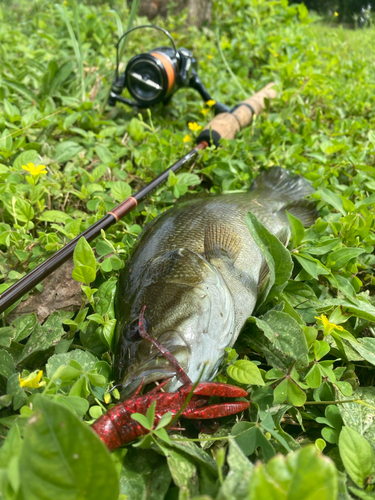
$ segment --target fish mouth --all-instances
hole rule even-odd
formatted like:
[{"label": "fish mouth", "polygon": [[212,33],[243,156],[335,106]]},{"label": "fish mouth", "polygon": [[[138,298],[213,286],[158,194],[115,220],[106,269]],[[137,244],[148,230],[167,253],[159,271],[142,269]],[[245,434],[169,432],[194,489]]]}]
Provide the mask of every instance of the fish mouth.
[{"label": "fish mouth", "polygon": [[[180,385],[176,375],[176,371],[167,358],[154,347],[152,347],[150,354],[145,360],[140,363],[135,362],[133,366],[122,381],[121,386],[121,398],[122,400],[132,395],[140,386],[170,378],[173,380],[165,386],[168,391],[171,387],[175,388]],[[158,340],[177,360],[186,373],[187,372],[189,357],[189,349],[186,344],[179,335],[176,339],[176,332],[167,332],[159,337]]]}]

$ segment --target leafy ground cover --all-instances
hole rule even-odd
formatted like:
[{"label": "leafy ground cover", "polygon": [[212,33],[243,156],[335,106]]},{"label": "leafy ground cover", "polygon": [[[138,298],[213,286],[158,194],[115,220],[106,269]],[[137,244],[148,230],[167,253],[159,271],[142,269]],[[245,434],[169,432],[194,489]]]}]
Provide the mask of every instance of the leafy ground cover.
[{"label": "leafy ground cover", "polygon": [[[0,451],[0,492],[4,499],[208,499],[372,499],[375,468],[375,398],[374,379],[375,349],[374,252],[375,157],[374,108],[375,101],[374,30],[355,31],[327,28],[313,22],[304,6],[289,6],[285,0],[216,0],[213,26],[199,31],[186,25],[184,15],[160,23],[172,32],[178,46],[187,46],[198,57],[201,76],[216,99],[232,106],[269,82],[276,81],[280,93],[270,109],[234,141],[226,141],[221,150],[206,150],[190,171],[170,176],[169,181],[137,209],[96,240],[91,247],[82,241],[75,255],[74,278],[83,284],[77,312],[61,311],[58,304],[46,312],[43,320],[32,311],[19,315],[10,310],[0,320],[0,422],[3,445]],[[111,369],[115,322],[113,303],[117,276],[142,227],[188,191],[217,193],[246,189],[260,169],[280,165],[312,182],[320,218],[307,230],[291,216],[293,236],[288,253],[270,243],[266,232],[249,216],[248,225],[258,239],[272,271],[268,297],[249,320],[234,349],[230,350],[218,378],[248,388],[251,407],[241,418],[227,417],[215,435],[203,435],[191,429],[182,435],[154,432],[138,446],[131,445],[110,455],[88,426],[118,400]],[[170,105],[139,113],[119,106],[113,110],[103,106],[113,74],[114,44],[127,25],[129,13],[121,2],[100,6],[66,0],[58,4],[37,0],[6,7],[0,2],[1,103],[0,122],[0,293],[186,152],[194,142],[194,130],[209,120],[213,112],[190,90],[177,92]],[[128,42],[127,51],[147,50],[157,43],[150,38]],[[146,20],[135,18],[135,25]]]}]

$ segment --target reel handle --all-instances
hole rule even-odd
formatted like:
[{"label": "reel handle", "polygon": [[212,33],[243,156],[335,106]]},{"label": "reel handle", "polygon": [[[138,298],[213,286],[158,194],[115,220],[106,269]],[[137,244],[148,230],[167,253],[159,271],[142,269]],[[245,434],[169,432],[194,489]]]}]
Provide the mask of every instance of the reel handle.
[{"label": "reel handle", "polygon": [[277,97],[277,92],[273,89],[274,83],[270,83],[249,98],[235,106],[230,112],[221,113],[214,118],[203,130],[197,139],[197,143],[204,141],[208,142],[209,144],[213,143],[217,147],[221,138],[230,139],[234,139],[237,133],[251,123],[254,115],[259,115],[265,107],[265,99],[271,99]]}]

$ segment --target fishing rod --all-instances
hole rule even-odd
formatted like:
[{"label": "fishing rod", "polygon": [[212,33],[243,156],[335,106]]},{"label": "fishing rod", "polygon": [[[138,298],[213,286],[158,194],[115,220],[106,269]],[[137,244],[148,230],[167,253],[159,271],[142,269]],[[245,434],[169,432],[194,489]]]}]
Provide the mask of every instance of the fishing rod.
[{"label": "fishing rod", "polygon": [[274,84],[270,83],[252,96],[234,107],[231,111],[218,114],[203,130],[197,138],[197,145],[179,160],[146,185],[125,200],[86,230],[71,241],[48,259],[39,265],[6,290],[0,296],[0,314],[8,308],[71,257],[80,238],[84,237],[89,242],[101,234],[101,230],[106,230],[131,211],[155,189],[167,179],[171,171],[175,172],[192,161],[202,150],[213,144],[218,147],[220,139],[234,139],[236,134],[251,123],[254,115],[259,115],[265,107],[265,99],[271,99],[277,96],[276,91],[272,88]]}]

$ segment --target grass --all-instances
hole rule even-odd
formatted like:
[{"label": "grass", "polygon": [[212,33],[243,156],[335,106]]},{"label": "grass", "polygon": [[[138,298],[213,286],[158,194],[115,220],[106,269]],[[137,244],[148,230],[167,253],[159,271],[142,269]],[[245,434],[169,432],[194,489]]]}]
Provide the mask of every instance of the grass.
[{"label": "grass", "polygon": [[[211,499],[314,498],[318,490],[321,499],[373,498],[375,390],[373,386],[375,358],[375,302],[374,298],[375,110],[374,28],[357,31],[315,23],[303,6],[288,6],[285,0],[230,0],[230,17],[227,2],[216,0],[213,25],[200,31],[186,25],[186,13],[159,23],[172,32],[178,47],[186,46],[198,57],[200,76],[216,100],[232,105],[272,80],[277,82],[279,95],[270,108],[234,141],[224,141],[223,148],[203,152],[189,174],[180,172],[152,194],[148,200],[94,241],[91,247],[82,242],[76,254],[74,276],[78,280],[75,312],[62,310],[53,301],[43,322],[32,311],[17,317],[9,311],[0,318],[0,426],[3,445],[0,451],[0,493],[4,499],[62,498],[155,499]],[[247,189],[260,170],[279,165],[305,177],[314,186],[319,218],[311,228],[304,229],[291,217],[292,239],[284,260],[294,264],[292,271],[249,320],[217,377],[248,389],[251,405],[240,419],[227,417],[213,437],[192,430],[168,436],[159,429],[137,447],[130,445],[109,455],[88,426],[118,400],[111,367],[116,323],[113,306],[117,277],[142,228],[184,194],[217,193]],[[181,89],[168,105],[138,112],[124,107],[102,108],[113,78],[117,35],[124,32],[132,15],[122,2],[107,4],[66,1],[56,4],[39,0],[13,3],[9,9],[0,1],[0,98],[3,105],[0,109],[0,293],[188,151],[195,140],[189,121],[204,126],[213,115],[192,89]],[[128,40],[124,55],[151,49],[158,42],[149,35]],[[270,263],[278,260],[280,249],[271,251]],[[37,174],[28,164],[46,166]],[[146,20],[134,17],[134,26]]]}]

